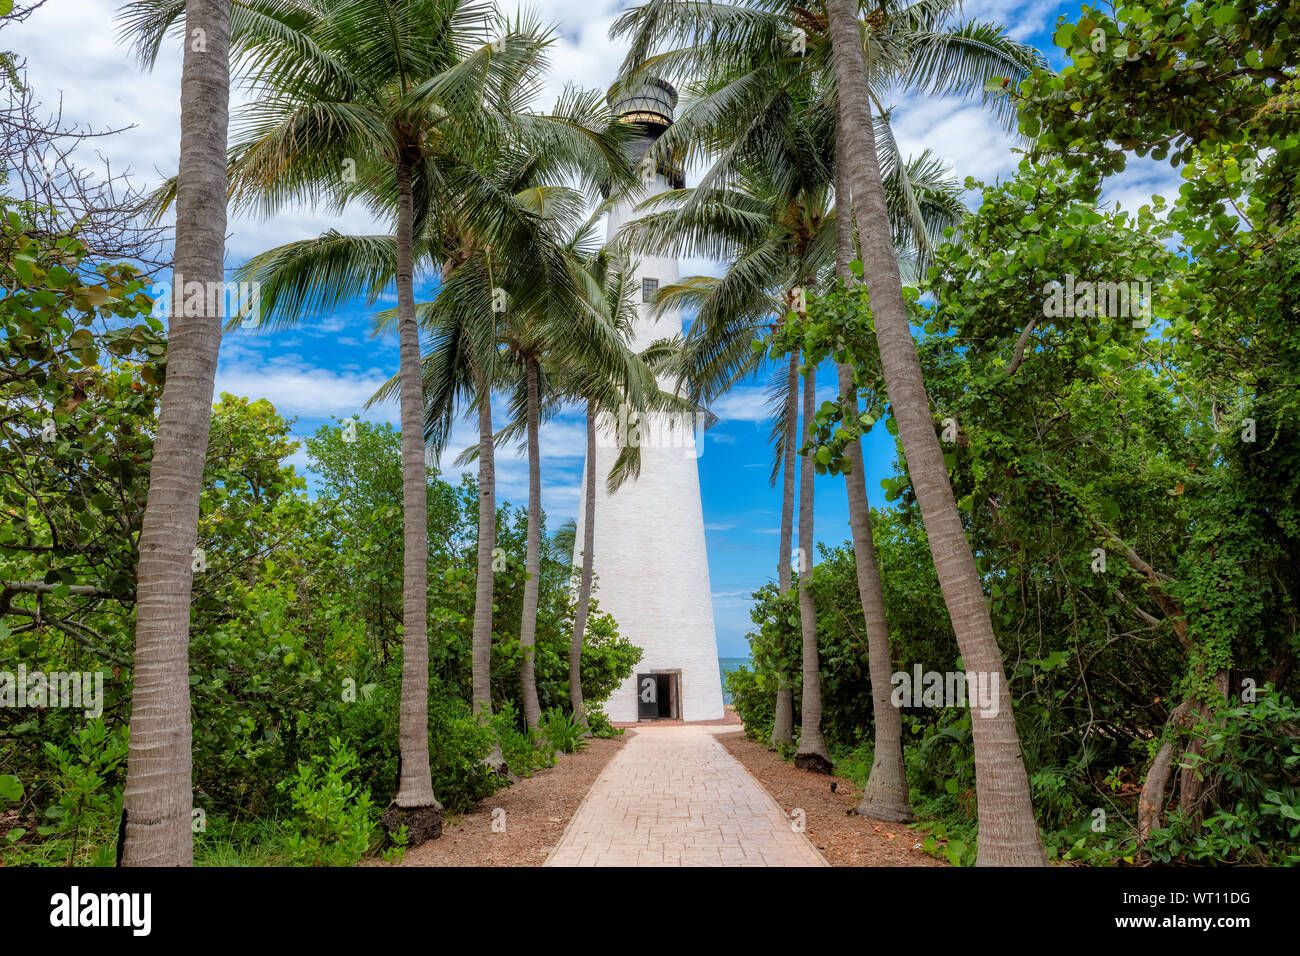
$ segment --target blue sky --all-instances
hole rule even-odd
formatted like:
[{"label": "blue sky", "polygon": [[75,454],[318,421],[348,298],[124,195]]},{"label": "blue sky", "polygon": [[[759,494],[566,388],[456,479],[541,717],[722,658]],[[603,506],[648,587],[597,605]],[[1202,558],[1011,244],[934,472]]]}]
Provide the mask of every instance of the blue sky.
[{"label": "blue sky", "polygon": [[[61,96],[64,119],[98,128],[132,126],[126,133],[95,144],[117,170],[128,168],[146,188],[175,170],[179,108],[179,51],[167,51],[152,74],[142,74],[113,40],[115,3],[105,0],[56,0],[6,33],[6,44],[28,58],[29,73],[39,97],[51,105]],[[732,391],[713,407],[721,422],[708,432],[699,464],[719,655],[746,656],[751,592],[776,575],[781,493],[770,487],[764,380]],[[223,341],[216,390],[271,399],[282,414],[296,418],[295,435],[306,436],[321,424],[361,412],[362,405],[397,368],[397,339],[369,336],[371,312],[360,302],[314,324],[278,332],[236,330]],[[893,98],[895,135],[907,155],[927,147],[949,164],[959,181],[969,175],[989,182],[1012,173],[1018,161],[1012,138],[1001,132],[979,105],[956,99]],[[612,79],[624,50],[607,39],[607,28],[625,4],[616,0],[546,0],[528,6],[559,25],[551,78],[537,105],[551,103],[566,82],[603,87]],[[542,430],[543,503],[551,529],[576,513],[586,438],[577,411],[557,417]],[[310,209],[296,209],[267,220],[232,219],[226,263],[233,268],[261,250],[325,231],[388,232],[360,211],[331,219]],[[1038,0],[975,0],[965,5],[963,16],[1002,23],[1015,38],[1037,45],[1057,66],[1061,63],[1049,39],[1059,14],[1076,14],[1080,4]],[[1137,162],[1111,185],[1106,198],[1133,210],[1156,191],[1171,197],[1179,180],[1169,167]],[[816,482],[816,540],[837,546],[849,537],[843,478],[820,477]],[[864,441],[868,493],[877,507],[883,502],[879,481],[894,472],[894,439],[880,426]],[[520,504],[526,497],[526,463],[509,450],[498,453],[499,495]],[[471,423],[461,421],[444,462],[452,481],[461,470],[449,463],[475,437]],[[681,274],[717,273],[717,263],[686,259]],[[829,367],[819,375],[818,399],[834,396],[834,373]],[[398,409],[393,405],[372,409],[365,417],[396,423]],[[79,24],[76,58],[68,59],[67,23]],[[390,293],[377,308],[396,304]],[[93,167],[98,159],[91,154],[82,160]],[[306,464],[301,451],[294,464]]]}]

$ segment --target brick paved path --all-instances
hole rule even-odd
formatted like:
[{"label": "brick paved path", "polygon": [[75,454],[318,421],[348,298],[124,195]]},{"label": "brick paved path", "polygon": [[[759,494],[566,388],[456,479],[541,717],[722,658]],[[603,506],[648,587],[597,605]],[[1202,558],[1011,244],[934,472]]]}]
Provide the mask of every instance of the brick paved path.
[{"label": "brick paved path", "polygon": [[545,865],[550,866],[723,866],[826,866],[824,859],[747,770],[718,743],[709,729],[688,725],[642,729],[633,736],[602,772]]}]

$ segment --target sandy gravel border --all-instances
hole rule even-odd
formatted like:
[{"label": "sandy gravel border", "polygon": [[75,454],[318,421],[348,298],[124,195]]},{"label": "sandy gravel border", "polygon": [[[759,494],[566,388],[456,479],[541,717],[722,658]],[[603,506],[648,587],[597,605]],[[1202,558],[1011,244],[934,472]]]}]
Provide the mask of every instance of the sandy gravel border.
[{"label": "sandy gravel border", "polygon": [[[599,774],[631,734],[619,738],[591,740],[588,748],[572,755],[561,755],[557,766],[542,770],[485,800],[473,812],[447,821],[442,836],[408,852],[402,866],[541,866],[559,840]],[[493,832],[493,810],[503,810],[504,832]]]}]

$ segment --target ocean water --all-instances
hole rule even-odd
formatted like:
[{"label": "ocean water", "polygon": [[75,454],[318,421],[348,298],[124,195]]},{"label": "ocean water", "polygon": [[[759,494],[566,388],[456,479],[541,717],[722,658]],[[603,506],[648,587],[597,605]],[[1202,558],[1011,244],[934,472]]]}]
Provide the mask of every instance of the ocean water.
[{"label": "ocean water", "polygon": [[719,657],[719,664],[720,675],[723,682],[723,693],[724,703],[728,704],[732,703],[731,698],[726,687],[725,677],[729,672],[737,669],[742,666],[750,667],[753,661],[749,658],[725,658]]}]

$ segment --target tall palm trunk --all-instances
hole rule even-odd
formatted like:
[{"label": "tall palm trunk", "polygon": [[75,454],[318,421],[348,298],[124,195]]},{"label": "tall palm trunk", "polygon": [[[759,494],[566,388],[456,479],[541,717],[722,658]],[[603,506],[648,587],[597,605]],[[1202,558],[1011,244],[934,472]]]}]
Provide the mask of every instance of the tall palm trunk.
[{"label": "tall palm trunk", "polygon": [[828,0],[828,14],[839,94],[844,111],[843,130],[852,177],[852,197],[881,363],[916,498],[920,508],[941,588],[967,671],[997,680],[996,710],[972,715],[979,823],[978,865],[1045,865],[1046,857],[1033,813],[1029,785],[1018,742],[1011,699],[1000,654],[975,564],[955,503],[935,429],[904,302],[875,147],[856,9],[852,0]]},{"label": "tall palm trunk", "polygon": [[[472,682],[473,712],[480,722],[486,724],[492,715],[490,672],[493,625],[495,526],[495,465],[489,378],[478,368],[474,368],[473,375],[478,402],[479,446],[479,499],[476,595],[472,642]],[[499,742],[494,742],[489,753],[483,762],[492,773],[513,778],[504,759]]]},{"label": "tall palm trunk", "polygon": [[427,484],[421,356],[413,286],[413,197],[410,165],[400,160],[396,168],[398,196],[395,279],[398,299],[399,333],[399,363],[404,535],[403,580],[403,661],[399,729],[400,773],[393,806],[402,812],[389,814],[384,823],[392,833],[405,824],[413,846],[441,835],[441,809],[432,787],[429,752],[428,706],[427,565]]},{"label": "tall palm trunk", "polygon": [[[784,427],[782,516],[780,530],[778,578],[781,595],[787,595],[792,586],[791,562],[795,484],[795,463],[797,440],[797,399],[799,387],[798,356],[796,351],[790,358],[787,379],[787,403]],[[778,663],[777,677],[778,683],[771,743],[773,747],[793,745],[793,688],[789,676]],[[785,625],[783,620],[778,630],[783,630]]]},{"label": "tall palm trunk", "polygon": [[[832,766],[821,729],[820,665],[818,652],[815,602],[811,589],[814,561],[814,460],[811,454],[801,455],[799,499],[799,532],[800,564],[798,580],[802,646],[802,689],[800,735],[795,761],[797,767],[821,773],[831,773]],[[812,430],[815,413],[815,367],[809,366],[804,375],[803,414],[805,433]]]},{"label": "tall palm trunk", "polygon": [[596,480],[596,408],[594,402],[589,401],[587,411],[587,464],[585,485],[584,526],[581,573],[569,659],[569,687],[570,701],[575,719],[585,724],[585,712],[581,680],[581,656],[592,586],[594,559],[594,535]]},{"label": "tall palm trunk", "polygon": [[[891,701],[891,659],[882,581],[875,552],[861,443],[854,440],[847,449],[851,469],[845,478],[858,588],[868,637],[868,659],[873,701],[874,731],[873,763],[858,812],[871,818],[895,822],[911,821],[912,816],[903,755],[901,715]],[[853,275],[849,265],[853,258],[850,174],[842,136],[836,135],[836,217],[837,273],[842,282],[851,283]],[[853,385],[853,369],[842,363],[837,368],[840,397],[846,421],[858,418],[857,392]]]},{"label": "tall palm trunk", "polygon": [[[222,324],[221,297],[207,293],[223,288],[229,79],[229,0],[190,0],[185,9],[185,44],[181,90],[181,132],[173,283],[165,380],[139,547],[134,685],[123,812],[122,864],[128,866],[187,866],[193,863],[191,734],[188,660],[190,608],[200,498]],[[186,298],[186,286],[203,292]]]},{"label": "tall palm trunk", "polygon": [[541,478],[538,432],[539,422],[538,377],[539,373],[537,362],[531,357],[526,360],[527,413],[527,450],[529,466],[529,488],[526,554],[526,578],[524,586],[520,641],[523,658],[521,665],[522,699],[525,719],[529,729],[535,729],[540,721],[541,714],[536,685],[534,654],[540,571]]},{"label": "tall palm trunk", "polygon": [[479,441],[477,572],[476,594],[472,644],[472,697],[474,714],[484,719],[491,716],[490,662],[491,658],[493,581],[493,553],[495,546],[495,473],[490,391],[485,377],[477,367],[473,372],[477,398]]}]

